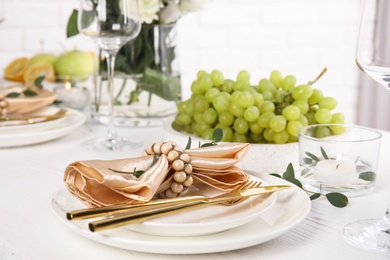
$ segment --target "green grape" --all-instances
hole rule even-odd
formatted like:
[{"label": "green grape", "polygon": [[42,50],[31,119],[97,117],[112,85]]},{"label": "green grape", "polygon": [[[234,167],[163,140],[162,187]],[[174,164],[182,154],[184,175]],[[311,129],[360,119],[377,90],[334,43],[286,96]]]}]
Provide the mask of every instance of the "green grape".
[{"label": "green grape", "polygon": [[299,117],[301,113],[300,114],[300,110],[297,106],[293,105],[288,105],[290,106],[285,107],[282,112],[283,117],[289,121],[293,120],[297,120]]},{"label": "green grape", "polygon": [[233,134],[232,142],[247,143],[247,138],[245,134],[240,134],[236,132],[236,133]]},{"label": "green grape", "polygon": [[242,79],[247,80],[249,83],[250,79],[250,74],[249,72],[245,70],[241,70],[238,74],[236,78],[237,82],[238,81]]},{"label": "green grape", "polygon": [[208,75],[208,73],[204,70],[199,70],[197,74],[197,79],[199,79],[204,75]]},{"label": "green grape", "polygon": [[324,96],[322,91],[319,89],[313,89],[312,95],[310,97],[308,101],[309,101],[309,105],[312,105],[317,104],[320,99]]},{"label": "green grape", "polygon": [[272,82],[276,87],[277,88],[281,88],[282,86],[283,77],[279,70],[273,70],[270,75],[270,79]]},{"label": "green grape", "polygon": [[252,133],[256,134],[260,134],[263,130],[263,129],[256,121],[254,122],[250,122],[249,124],[249,128],[251,132]]},{"label": "green grape", "polygon": [[262,103],[264,100],[264,98],[262,94],[257,92],[256,93],[252,93],[252,95],[254,99],[254,105],[259,107]]},{"label": "green grape", "polygon": [[233,86],[233,90],[236,91],[245,91],[249,86],[250,88],[250,84],[249,81],[246,79],[240,79],[235,82],[234,82]]},{"label": "green grape", "polygon": [[279,103],[283,102],[285,98],[288,94],[288,92],[282,89],[280,89],[276,91],[274,97],[275,95],[275,100],[273,100],[277,103]]},{"label": "green grape", "polygon": [[337,105],[337,100],[335,98],[331,97],[322,97],[318,102],[318,107],[321,108],[325,108],[329,110],[333,110]]},{"label": "green grape", "polygon": [[264,100],[272,100],[273,98],[273,93],[270,91],[265,91],[260,93],[263,95]]},{"label": "green grape", "polygon": [[318,128],[317,126],[316,133],[316,137],[318,138],[322,138],[332,135],[332,133],[330,129],[328,128],[330,127],[320,126]]},{"label": "green grape", "polygon": [[287,130],[290,135],[295,136],[296,136],[297,138],[298,134],[299,129],[303,127],[302,123],[299,121],[289,121],[287,125]]},{"label": "green grape", "polygon": [[274,143],[279,144],[283,144],[287,142],[289,138],[289,134],[287,130],[285,129],[279,132],[274,132],[273,135],[273,139]]},{"label": "green grape", "polygon": [[310,108],[308,103],[304,100],[296,100],[291,104],[299,108],[301,114],[305,114],[309,111],[309,107]]},{"label": "green grape", "polygon": [[208,89],[205,93],[205,95],[204,95],[206,99],[209,103],[213,103],[214,98],[220,93],[220,90],[216,88],[212,88]]},{"label": "green grape", "polygon": [[223,96],[217,95],[214,99],[212,104],[213,104],[214,109],[219,113],[221,113],[225,111],[228,111],[229,107],[229,101],[225,98]]},{"label": "green grape", "polygon": [[291,90],[292,96],[295,100],[308,100],[310,96],[311,96],[313,91],[311,87],[309,85],[305,84],[295,87],[292,91]]},{"label": "green grape", "polygon": [[244,114],[244,119],[249,122],[253,122],[257,120],[260,114],[260,111],[258,107],[256,106],[249,106],[249,107],[245,109]]},{"label": "green grape", "polygon": [[280,115],[277,115],[271,119],[269,123],[269,128],[275,132],[280,132],[286,128],[287,122],[286,118]]},{"label": "green grape", "polygon": [[209,128],[210,128],[212,127],[208,124],[204,122],[198,122],[193,124],[193,130],[196,135],[201,136],[202,136],[203,132],[207,130]]},{"label": "green grape", "polygon": [[246,109],[242,107],[237,103],[232,102],[229,106],[228,109],[228,111],[236,117],[240,117],[243,116],[245,110]]},{"label": "green grape", "polygon": [[222,126],[219,128],[221,128],[223,132],[223,136],[221,141],[226,142],[232,142],[233,138],[233,132],[232,128],[226,126]]},{"label": "green grape", "polygon": [[331,131],[332,129],[333,134],[338,135],[344,134],[346,130],[345,126],[339,125],[335,125],[337,126],[330,126]]},{"label": "green grape", "polygon": [[188,125],[192,123],[193,119],[194,118],[190,115],[183,113],[178,113],[176,117],[175,122],[176,122],[180,125]]},{"label": "green grape", "polygon": [[218,116],[216,110],[212,108],[208,108],[203,114],[203,121],[208,124],[210,125],[214,124],[217,120]]},{"label": "green grape", "polygon": [[194,121],[197,123],[203,122],[203,114],[205,113],[201,112],[195,112],[193,116]]},{"label": "green grape", "polygon": [[266,100],[260,105],[260,113],[262,114],[267,112],[271,112],[275,111],[275,104],[273,102]]},{"label": "green grape", "polygon": [[263,78],[265,79],[261,79],[258,84],[258,90],[261,94],[262,93],[266,91],[270,91],[272,93],[276,91],[276,88],[274,84],[271,80],[267,79]]},{"label": "green grape", "polygon": [[224,76],[222,72],[218,70],[213,70],[210,74],[211,80],[212,78],[213,86],[218,87],[224,83]]},{"label": "green grape", "polygon": [[332,119],[332,115],[329,109],[321,108],[317,110],[314,116],[315,120],[320,124],[326,124],[331,123]]},{"label": "green grape", "polygon": [[198,82],[199,87],[203,92],[203,93],[207,91],[209,89],[213,87],[213,82],[209,74],[204,74],[197,80]]},{"label": "green grape", "polygon": [[229,93],[231,93],[233,90],[234,81],[229,79],[226,79],[223,84],[220,88],[221,88],[221,91]]},{"label": "green grape", "polygon": [[225,111],[221,113],[220,113],[218,117],[218,119],[219,123],[223,126],[229,126],[233,124],[235,118],[234,118],[233,114],[229,113],[231,112]]},{"label": "green grape", "polygon": [[266,141],[262,133],[263,132],[258,133],[250,132],[250,135],[249,135],[253,142],[256,143],[264,143]]},{"label": "green grape", "polygon": [[309,122],[306,116],[302,114],[301,114],[297,120],[295,121],[299,121],[302,125],[302,126],[306,126],[309,125]]},{"label": "green grape", "polygon": [[318,124],[317,123],[317,121],[315,119],[315,113],[310,111],[306,114],[305,115],[306,119],[307,117],[308,125]]},{"label": "green grape", "polygon": [[190,100],[183,101],[179,103],[177,107],[178,107],[178,111],[182,113],[184,113],[192,116],[194,113],[194,108],[191,100],[189,99]]},{"label": "green grape", "polygon": [[274,132],[269,128],[265,128],[267,129],[264,129],[263,134],[264,138],[269,142],[273,142],[273,136]]},{"label": "green grape", "polygon": [[262,114],[261,114],[257,120],[257,124],[258,123],[260,127],[265,128],[269,128],[269,122],[272,118],[276,116],[273,112],[266,112]]},{"label": "green grape", "polygon": [[212,138],[214,130],[213,128],[209,128],[207,129],[203,132],[201,136],[203,138],[201,139],[210,140],[214,139]]},{"label": "green grape", "polygon": [[242,117],[239,117],[235,119],[233,126],[236,133],[240,134],[244,134],[248,132],[249,128],[248,122]]},{"label": "green grape", "polygon": [[216,96],[220,96],[224,98],[226,99],[224,100],[226,100],[230,103],[232,97],[230,93],[225,92],[221,92]]},{"label": "green grape", "polygon": [[238,97],[237,103],[241,106],[245,108],[246,108],[253,105],[255,101],[254,98],[251,93],[247,92],[241,92],[239,96]]},{"label": "green grape", "polygon": [[334,124],[343,124],[345,119],[344,115],[341,113],[336,113],[332,115],[332,121],[330,121]]},{"label": "green grape", "polygon": [[199,86],[198,80],[197,82],[196,80],[192,82],[191,87],[191,92],[195,95],[203,95],[204,93],[204,92]]},{"label": "green grape", "polygon": [[298,142],[298,137],[297,136],[289,135],[289,137],[287,141],[289,143],[294,143]]},{"label": "green grape", "polygon": [[281,87],[283,90],[290,91],[295,88],[296,82],[296,77],[292,75],[287,75],[289,76],[284,77],[282,81],[282,85]]},{"label": "green grape", "polygon": [[192,102],[194,109],[195,112],[203,112],[207,110],[210,106],[209,102],[208,102],[204,96],[199,96],[192,101]]}]

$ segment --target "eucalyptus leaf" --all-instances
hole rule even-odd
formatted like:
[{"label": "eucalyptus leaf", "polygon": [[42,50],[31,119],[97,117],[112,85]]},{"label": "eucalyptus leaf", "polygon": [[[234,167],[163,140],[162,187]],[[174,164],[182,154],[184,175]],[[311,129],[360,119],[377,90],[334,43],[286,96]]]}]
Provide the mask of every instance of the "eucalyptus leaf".
[{"label": "eucalyptus leaf", "polygon": [[304,159],[303,157],[303,162],[308,165],[312,165],[313,164],[313,160],[311,158],[305,157]]},{"label": "eucalyptus leaf", "polygon": [[288,163],[290,164],[288,165],[286,170],[283,174],[283,179],[295,179],[295,175],[294,170],[292,163]]},{"label": "eucalyptus leaf", "polygon": [[320,149],[323,156],[327,161],[329,158],[327,154],[321,145]]},{"label": "eucalyptus leaf", "polygon": [[343,194],[335,192],[332,192],[325,195],[328,200],[333,206],[341,208],[347,206],[349,202],[347,197]]},{"label": "eucalyptus leaf", "polygon": [[185,149],[190,149],[191,147],[192,140],[191,137],[189,137],[186,145]]},{"label": "eucalyptus leaf", "polygon": [[45,76],[41,76],[37,77],[34,81],[34,85],[39,88],[43,88],[43,87],[42,83],[45,78]]},{"label": "eucalyptus leaf", "polygon": [[66,30],[66,34],[67,38],[74,36],[78,34],[79,34],[79,32],[77,24],[78,14],[78,10],[74,9],[72,12],[71,16],[69,17]]},{"label": "eucalyptus leaf", "polygon": [[359,174],[359,178],[364,180],[367,181],[375,181],[376,177],[376,176],[375,172],[369,171],[365,171],[367,172],[363,172]]},{"label": "eucalyptus leaf", "polygon": [[321,160],[316,156],[313,154],[309,152],[305,152],[306,154],[307,155],[312,159],[315,161],[317,161],[317,162]]},{"label": "eucalyptus leaf", "polygon": [[138,178],[144,173],[146,172],[142,170],[137,170],[133,172],[133,175]]},{"label": "eucalyptus leaf", "polygon": [[275,177],[282,178],[282,176],[280,174],[274,173],[269,174]]},{"label": "eucalyptus leaf", "polygon": [[15,98],[19,97],[21,93],[16,92],[13,92],[9,93],[5,96],[8,98]]},{"label": "eucalyptus leaf", "polygon": [[24,95],[30,97],[38,95],[37,94],[35,91],[28,89],[24,90],[23,93]]},{"label": "eucalyptus leaf", "polygon": [[314,200],[320,197],[321,195],[321,193],[315,193],[310,196],[310,200]]},{"label": "eucalyptus leaf", "polygon": [[217,128],[213,131],[212,138],[214,142],[220,142],[222,140],[223,136],[223,130],[221,128]]}]

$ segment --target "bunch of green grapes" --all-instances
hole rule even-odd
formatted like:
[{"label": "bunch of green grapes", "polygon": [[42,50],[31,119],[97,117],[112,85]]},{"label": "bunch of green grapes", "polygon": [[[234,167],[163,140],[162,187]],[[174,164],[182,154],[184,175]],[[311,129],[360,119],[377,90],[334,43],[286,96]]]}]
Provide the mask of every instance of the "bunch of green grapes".
[{"label": "bunch of green grapes", "polygon": [[[191,88],[192,94],[190,99],[178,103],[178,112],[172,125],[174,129],[196,135],[208,140],[212,139],[212,133],[217,127],[223,130],[223,141],[228,142],[271,143],[281,144],[298,141],[298,130],[303,126],[315,124],[344,124],[344,114],[333,112],[337,105],[337,100],[332,97],[325,96],[320,89],[312,88],[312,84],[319,78],[310,83],[297,85],[296,77],[292,75],[283,76],[278,70],[272,71],[269,78],[262,78],[256,86],[250,85],[250,73],[244,70],[239,72],[235,80],[226,79],[221,71],[215,69],[209,73],[202,70],[197,73],[197,78],[192,83]],[[332,134],[330,129],[325,127],[318,130],[317,136],[322,137]]]}]

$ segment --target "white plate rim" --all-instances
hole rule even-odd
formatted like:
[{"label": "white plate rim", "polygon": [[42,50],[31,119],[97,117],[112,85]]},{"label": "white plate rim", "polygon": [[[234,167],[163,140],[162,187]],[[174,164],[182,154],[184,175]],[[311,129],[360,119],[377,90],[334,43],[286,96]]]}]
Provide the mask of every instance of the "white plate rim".
[{"label": "white plate rim", "polygon": [[[294,198],[300,202],[296,203],[300,208],[291,208],[289,202],[279,201],[279,195],[276,203],[285,208],[293,211],[291,216],[284,213],[283,218],[272,227],[268,227],[260,217],[246,224],[226,231],[203,236],[177,237],[155,236],[136,232],[125,228],[121,228],[95,233],[91,232],[77,222],[68,221],[52,200],[52,208],[54,213],[61,222],[80,235],[89,239],[103,244],[122,249],[149,253],[172,254],[194,254],[213,253],[234,250],[248,247],[263,243],[275,238],[288,231],[304,220],[310,211],[311,207],[311,203],[309,198],[303,190],[293,184],[292,188],[278,193],[289,192],[290,198]],[[248,171],[247,172],[271,184],[291,184],[285,180],[266,174],[259,174]],[[257,229],[262,226],[268,229],[258,233]]]},{"label": "white plate rim", "polygon": [[35,132],[27,133],[21,132],[10,134],[4,133],[0,134],[0,148],[5,148],[18,146],[22,146],[40,143],[52,140],[63,136],[69,133],[76,128],[82,125],[86,121],[86,117],[83,113],[79,111],[74,109],[66,108],[70,116],[67,116],[65,120],[55,127],[50,129],[43,130],[39,132]]}]

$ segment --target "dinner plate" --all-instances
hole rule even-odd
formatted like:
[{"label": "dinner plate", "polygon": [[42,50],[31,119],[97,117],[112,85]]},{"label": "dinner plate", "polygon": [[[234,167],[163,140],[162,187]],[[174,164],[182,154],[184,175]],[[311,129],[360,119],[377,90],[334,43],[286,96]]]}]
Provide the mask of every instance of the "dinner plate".
[{"label": "dinner plate", "polygon": [[[64,117],[59,117],[54,119],[50,119],[50,121],[43,121],[45,120],[44,116],[49,116],[54,115],[60,111],[60,108],[53,106],[48,106],[43,108],[42,108],[30,113],[21,115],[13,115],[16,117],[20,116],[23,117],[34,117],[33,119],[35,123],[32,124],[27,122],[27,120],[13,120],[0,122],[0,134],[4,134],[8,133],[9,134],[23,132],[28,133],[40,131],[48,129],[53,128],[61,123],[66,120],[66,116]],[[42,118],[36,117],[38,116],[42,116]]]},{"label": "dinner plate", "polygon": [[[55,213],[64,224],[77,233],[91,240],[107,245],[123,249],[150,253],[171,254],[195,254],[221,252],[244,248],[260,244],[275,238],[290,230],[304,220],[311,208],[311,203],[306,193],[301,189],[296,186],[292,185],[292,188],[278,192],[276,201],[274,205],[251,221],[243,225],[220,232],[207,235],[195,236],[179,236],[175,237],[151,235],[131,230],[123,227],[94,233],[89,231],[85,221],[68,221],[65,216],[64,208],[61,208],[61,204],[68,209],[74,208],[74,198],[68,193],[57,193],[53,196],[52,205]],[[292,184],[284,180],[267,174],[260,174],[247,172],[270,184]]]},{"label": "dinner plate", "polygon": [[34,132],[36,131],[17,131],[8,133],[4,133],[0,132],[0,148],[22,146],[40,143],[52,140],[66,135],[83,124],[86,120],[86,116],[81,112],[70,108],[66,108],[67,111],[67,115],[64,120],[60,121],[60,123],[48,129],[43,129],[40,131]]},{"label": "dinner plate", "polygon": [[[140,223],[125,226],[125,228],[142,233],[151,235],[168,236],[196,236],[209,234],[219,232],[239,226],[249,222],[257,217],[263,212],[272,206],[276,202],[277,193],[260,196],[254,196],[238,204],[229,206],[219,205],[212,206],[159,218],[153,219]],[[86,207],[77,198],[73,196],[64,188],[54,195],[53,200],[65,215],[67,212]],[[209,197],[213,197],[223,194],[219,190],[218,192],[205,185],[201,187],[197,186],[202,193],[196,192],[196,194],[205,195]],[[262,182],[263,186],[268,184],[256,177],[250,176],[250,179]],[[187,194],[190,195],[195,195],[195,191]],[[86,226],[90,220],[86,220]]]}]

